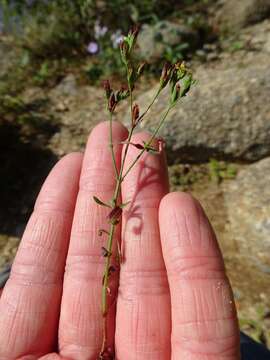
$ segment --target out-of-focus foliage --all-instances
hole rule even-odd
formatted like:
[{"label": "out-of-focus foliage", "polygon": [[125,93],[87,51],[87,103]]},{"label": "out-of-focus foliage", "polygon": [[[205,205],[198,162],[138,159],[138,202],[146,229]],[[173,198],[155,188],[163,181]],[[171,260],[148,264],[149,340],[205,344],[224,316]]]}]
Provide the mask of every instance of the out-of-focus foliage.
[{"label": "out-of-focus foliage", "polygon": [[[85,67],[85,73],[93,82],[102,76],[111,73],[118,73],[121,68],[119,61],[117,45],[122,34],[126,33],[132,25],[148,23],[152,24],[177,14],[183,17],[185,13],[185,9],[193,5],[203,5],[206,0],[184,0],[180,2],[173,0],[135,0],[131,2],[126,0],[114,0],[110,1],[98,0],[56,0],[52,1],[46,0],[0,0],[0,15],[2,12],[2,27],[15,35],[18,45],[23,49],[21,63],[26,67],[33,64],[33,59],[38,73],[35,77],[39,83],[46,83],[48,76],[51,72],[50,68],[52,59],[91,57],[93,61]],[[173,61],[177,58],[181,57],[188,44],[180,44],[174,47],[168,47],[163,59]],[[197,18],[188,16],[185,21],[193,22],[197,27]],[[90,43],[96,44],[96,51],[91,51]]]}]

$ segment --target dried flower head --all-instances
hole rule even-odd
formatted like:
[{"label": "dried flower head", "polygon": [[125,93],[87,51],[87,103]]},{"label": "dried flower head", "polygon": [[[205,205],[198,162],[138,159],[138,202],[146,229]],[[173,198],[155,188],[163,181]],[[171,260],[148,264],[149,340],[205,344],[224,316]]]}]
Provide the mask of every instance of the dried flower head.
[{"label": "dried flower head", "polygon": [[103,88],[104,88],[107,100],[109,100],[110,96],[112,92],[112,91],[109,80],[104,80],[103,83]]}]

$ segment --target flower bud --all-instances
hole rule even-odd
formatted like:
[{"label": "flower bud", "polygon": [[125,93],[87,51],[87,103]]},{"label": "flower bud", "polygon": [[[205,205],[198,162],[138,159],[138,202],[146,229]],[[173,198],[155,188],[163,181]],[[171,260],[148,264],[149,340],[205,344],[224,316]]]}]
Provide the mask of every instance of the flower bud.
[{"label": "flower bud", "polygon": [[128,59],[129,55],[129,46],[125,38],[120,42],[120,45],[119,43],[121,58],[124,64],[127,64]]},{"label": "flower bud", "polygon": [[133,38],[133,40],[134,42],[137,38],[139,31],[139,27],[140,26],[136,25],[132,27],[128,34],[128,36]]},{"label": "flower bud", "polygon": [[126,38],[127,42],[129,46],[129,51],[131,52],[135,45],[139,31],[139,27],[138,26],[134,26],[129,32],[127,37]]},{"label": "flower bud", "polygon": [[146,64],[146,62],[144,62],[140,64],[137,70],[137,76],[139,77],[143,72],[145,68]]},{"label": "flower bud", "polygon": [[169,82],[172,70],[172,67],[170,63],[166,62],[163,67],[160,79],[160,87],[163,89],[167,84]]},{"label": "flower bud", "polygon": [[176,83],[171,94],[171,104],[175,104],[179,98],[180,96],[180,87],[179,83]]},{"label": "flower bud", "polygon": [[191,87],[195,82],[192,77],[192,74],[189,74],[183,81],[183,90],[181,92],[180,96],[182,97],[186,96],[189,91]]}]

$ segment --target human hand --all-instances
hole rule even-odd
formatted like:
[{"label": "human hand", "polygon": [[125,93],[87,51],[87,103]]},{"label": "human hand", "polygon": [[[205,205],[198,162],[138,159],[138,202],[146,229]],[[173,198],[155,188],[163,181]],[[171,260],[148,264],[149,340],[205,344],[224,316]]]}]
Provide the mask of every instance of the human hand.
[{"label": "human hand", "polygon": [[[228,280],[225,275],[222,257],[213,231],[199,203],[188,194],[180,193],[168,193],[168,181],[164,155],[146,154],[127,177],[122,186],[122,202],[131,201],[122,218],[122,246],[123,262],[121,266],[117,304],[111,304],[108,334],[110,346],[115,347],[117,360],[209,360],[239,360],[239,332],[233,298]],[[54,360],[60,359],[97,360],[102,340],[101,289],[104,261],[100,251],[104,241],[98,235],[98,229],[106,227],[107,208],[98,206],[93,200],[93,194],[106,201],[111,198],[114,187],[114,173],[110,154],[107,144],[108,126],[104,122],[92,130],[84,156],[78,153],[70,154],[58,162],[46,180],[37,199],[34,211],[28,223],[12,268],[11,276],[4,289],[0,302],[0,360],[18,359],[29,360],[39,359]],[[127,136],[126,128],[114,122],[113,132],[117,163],[120,164],[121,143]],[[128,152],[127,165],[136,155],[138,150],[133,146]],[[147,134],[136,134],[134,141],[138,143],[147,138]],[[117,286],[117,274],[113,274],[112,288]],[[116,236],[121,237],[119,225]]]}]

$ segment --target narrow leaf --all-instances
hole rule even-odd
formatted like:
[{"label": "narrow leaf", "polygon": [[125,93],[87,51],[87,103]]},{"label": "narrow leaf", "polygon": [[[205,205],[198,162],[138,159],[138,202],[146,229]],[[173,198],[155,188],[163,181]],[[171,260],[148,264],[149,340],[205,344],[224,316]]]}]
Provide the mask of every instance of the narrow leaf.
[{"label": "narrow leaf", "polygon": [[93,196],[94,201],[98,204],[102,206],[104,206],[110,208],[111,208],[110,205],[105,203],[95,196]]},{"label": "narrow leaf", "polygon": [[131,203],[131,201],[128,201],[128,202],[120,204],[119,207],[122,209],[126,207],[127,205]]}]

